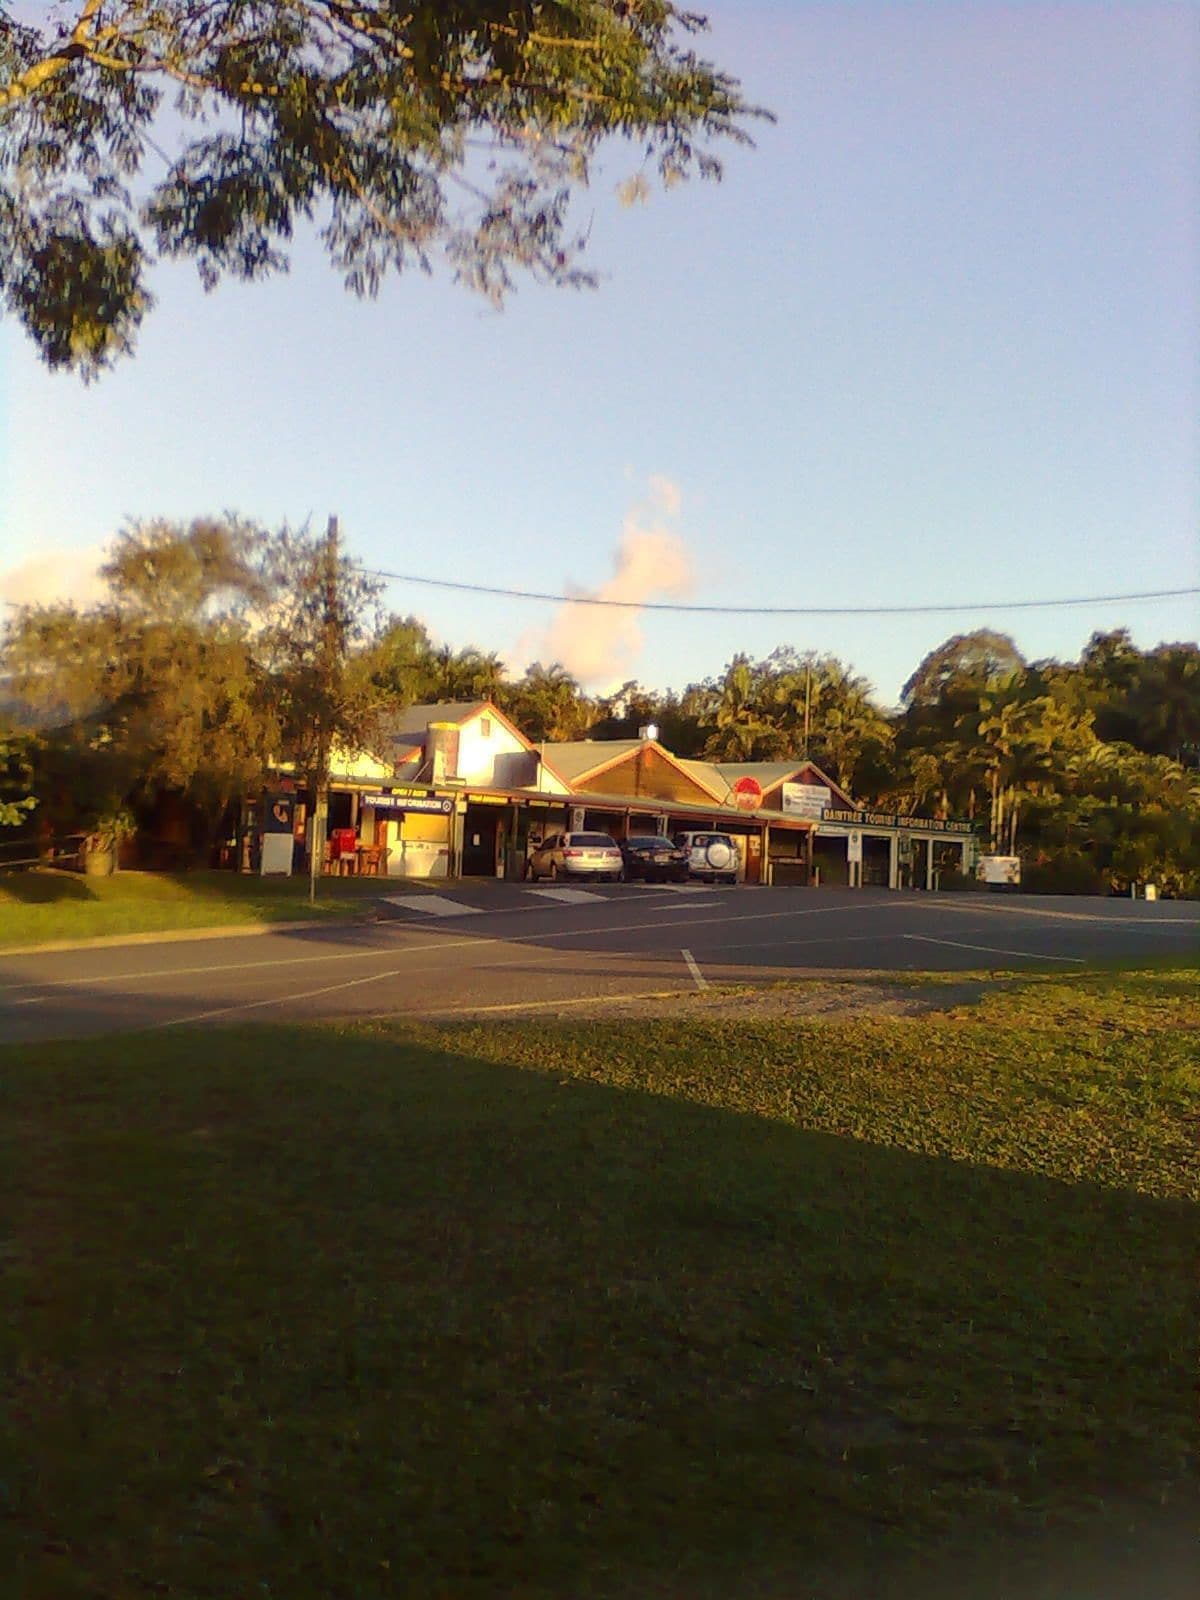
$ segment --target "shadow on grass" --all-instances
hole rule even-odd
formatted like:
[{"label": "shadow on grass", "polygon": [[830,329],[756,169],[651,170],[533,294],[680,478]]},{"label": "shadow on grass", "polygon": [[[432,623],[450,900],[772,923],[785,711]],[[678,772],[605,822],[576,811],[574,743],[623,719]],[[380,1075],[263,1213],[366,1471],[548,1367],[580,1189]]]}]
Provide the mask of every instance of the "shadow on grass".
[{"label": "shadow on grass", "polygon": [[0,1534],[12,1540],[21,1593],[339,1596],[744,1596],[1115,1595],[1191,1593],[1166,1541],[1184,1489],[1190,1420],[1192,1212],[1183,1204],[930,1159],[672,1100],[488,1064],[395,1039],[363,1039],[330,1026],[118,1039],[32,1049],[5,1062],[11,1144],[0,1166],[10,1184],[14,1462]]},{"label": "shadow on grass", "polygon": [[83,876],[61,871],[9,871],[0,875],[0,905],[5,898],[24,904],[54,904],[60,902],[78,902],[96,899],[91,880]]}]

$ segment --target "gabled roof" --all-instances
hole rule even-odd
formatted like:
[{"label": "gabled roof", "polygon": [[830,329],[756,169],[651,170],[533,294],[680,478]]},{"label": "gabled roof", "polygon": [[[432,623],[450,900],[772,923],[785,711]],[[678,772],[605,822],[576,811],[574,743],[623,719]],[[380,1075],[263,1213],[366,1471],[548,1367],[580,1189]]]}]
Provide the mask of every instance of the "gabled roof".
[{"label": "gabled roof", "polygon": [[650,750],[713,798],[719,800],[724,798],[727,787],[713,772],[707,763],[679,758],[656,740],[634,738],[619,740],[573,741],[543,744],[546,765],[574,789],[582,780],[591,779],[621,763],[642,750]]},{"label": "gabled roof", "polygon": [[563,781],[572,784],[585,775],[609,766],[641,747],[644,741],[635,738],[623,740],[590,740],[555,742],[547,741],[540,746],[548,763]]},{"label": "gabled roof", "polygon": [[715,770],[731,783],[741,776],[751,776],[757,779],[765,790],[779,782],[784,781],[812,764],[806,760],[798,763],[794,760],[778,761],[721,762],[712,764]]},{"label": "gabled roof", "polygon": [[487,699],[469,702],[443,702],[419,704],[404,708],[385,720],[386,737],[396,743],[423,746],[429,723],[444,722],[461,726],[482,712],[496,710]]},{"label": "gabled roof", "polygon": [[857,809],[857,804],[843,787],[821,770],[810,758],[797,761],[714,763],[714,769],[731,787],[739,777],[750,776],[757,779],[765,793],[806,772],[811,772],[822,785],[827,787],[844,801],[848,809]]},{"label": "gabled roof", "polygon": [[728,793],[729,785],[715,764],[698,759],[677,757],[675,762],[696,782],[716,797],[722,798]]}]

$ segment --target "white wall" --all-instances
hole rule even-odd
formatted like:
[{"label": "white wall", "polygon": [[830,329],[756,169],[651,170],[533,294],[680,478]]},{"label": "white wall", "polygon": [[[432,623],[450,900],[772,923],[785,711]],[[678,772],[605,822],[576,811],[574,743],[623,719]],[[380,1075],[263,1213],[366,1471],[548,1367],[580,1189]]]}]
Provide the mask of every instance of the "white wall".
[{"label": "white wall", "polygon": [[[492,713],[481,712],[459,727],[457,778],[462,782],[482,788],[505,788],[513,786],[509,769],[516,757],[527,756],[536,759],[539,755]],[[415,781],[417,773],[425,764],[421,757],[394,766],[365,751],[353,756],[340,748],[330,755],[333,776],[382,783]],[[546,793],[567,794],[570,788],[545,770],[537,758],[538,776],[527,785]],[[485,719],[491,725],[486,736],[483,731]],[[422,781],[429,781],[426,769]]]}]

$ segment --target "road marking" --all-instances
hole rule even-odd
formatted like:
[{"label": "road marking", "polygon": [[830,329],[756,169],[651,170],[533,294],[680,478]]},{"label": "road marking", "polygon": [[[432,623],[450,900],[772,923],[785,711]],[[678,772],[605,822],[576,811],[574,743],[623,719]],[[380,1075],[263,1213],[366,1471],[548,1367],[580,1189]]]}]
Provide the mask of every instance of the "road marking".
[{"label": "road marking", "polygon": [[1058,920],[1080,921],[1103,926],[1128,927],[1157,931],[1200,926],[1200,919],[1184,916],[1162,916],[1154,920],[1142,916],[1113,913],[1109,914],[1055,910],[1030,906],[1024,906],[995,901],[981,902],[978,897],[971,896],[966,902],[947,898],[938,900],[938,908],[958,912],[1009,915]]},{"label": "road marking", "polygon": [[907,940],[967,950],[1006,955],[1041,961],[1062,962],[1074,964],[1085,964],[1084,958],[1055,955],[1043,955],[1026,951],[1007,949],[957,941],[939,939],[927,936],[905,933],[900,936]]},{"label": "road marking", "polygon": [[702,974],[698,965],[689,949],[683,948],[681,953],[698,990],[704,991],[709,989],[709,984]]},{"label": "road marking", "polygon": [[468,914],[478,914],[479,908],[435,894],[414,896],[382,896],[384,903],[405,911],[417,911],[436,917],[447,917]]},{"label": "road marking", "polygon": [[635,880],[628,886],[637,889],[680,894],[711,893],[711,886],[703,883],[653,883],[643,880]]},{"label": "road marking", "polygon": [[404,969],[397,968],[391,971],[367,976],[306,991],[300,995],[291,992],[274,997],[224,1006],[178,1018],[174,1018],[147,1025],[145,1030],[134,1029],[130,1031],[156,1031],[170,1027],[183,1026],[241,1012],[281,1004],[298,999],[312,999],[327,994],[354,988],[400,975]]},{"label": "road marking", "polygon": [[578,904],[609,903],[607,897],[592,892],[569,888],[536,888],[527,891],[532,894],[566,904]]},{"label": "road marking", "polygon": [[29,997],[10,1002],[13,1006],[23,1006],[36,1005],[45,1003],[46,996],[38,996],[34,997]]},{"label": "road marking", "polygon": [[[408,946],[401,950],[360,946],[350,951],[267,959],[255,962],[230,962],[94,975],[76,975],[62,979],[41,978],[0,986],[0,994],[28,988],[85,988],[125,982],[132,983],[235,970],[243,971],[350,960],[394,959],[398,955],[518,942],[530,944],[681,926],[673,917],[669,922],[640,920],[616,925],[598,925],[519,936],[500,935],[453,938],[447,934]],[[795,910],[700,917],[682,925],[700,926],[727,923],[860,913],[862,908],[852,903]],[[411,931],[412,924],[378,924],[374,930],[387,936],[403,936]],[[697,901],[658,906],[663,913],[691,913]],[[904,910],[904,902],[874,902],[874,910]],[[707,904],[720,897],[713,895]]]},{"label": "road marking", "polygon": [[[781,947],[820,945],[826,947],[837,947],[847,943],[858,942],[878,943],[880,939],[879,932],[867,934],[854,934],[828,936],[821,938],[780,938],[772,941],[772,948]],[[752,949],[760,949],[764,948],[760,941],[738,941],[736,942],[723,942],[720,947],[720,953],[741,948]]]},{"label": "road marking", "polygon": [[678,998],[688,992],[676,989],[639,991],[616,994],[600,992],[586,996],[537,1001],[498,1003],[486,1005],[466,1005],[454,1008],[421,1013],[423,1020],[435,1020],[465,1016],[499,1013],[509,1013],[550,1009],[557,1010],[584,1005],[608,1002]]}]

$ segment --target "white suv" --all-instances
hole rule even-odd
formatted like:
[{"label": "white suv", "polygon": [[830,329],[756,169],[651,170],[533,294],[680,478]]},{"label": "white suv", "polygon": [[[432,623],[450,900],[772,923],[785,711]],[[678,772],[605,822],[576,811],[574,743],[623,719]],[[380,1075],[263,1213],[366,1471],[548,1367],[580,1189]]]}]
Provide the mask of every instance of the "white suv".
[{"label": "white suv", "polygon": [[678,833],[674,837],[674,843],[689,852],[688,871],[692,878],[735,884],[738,878],[739,856],[735,841],[728,834],[707,832]]}]

